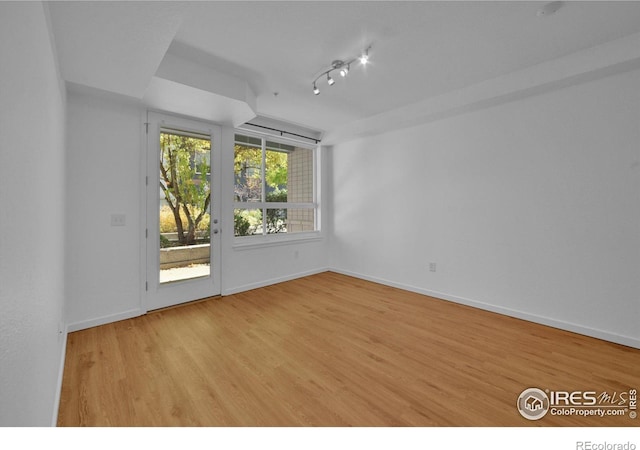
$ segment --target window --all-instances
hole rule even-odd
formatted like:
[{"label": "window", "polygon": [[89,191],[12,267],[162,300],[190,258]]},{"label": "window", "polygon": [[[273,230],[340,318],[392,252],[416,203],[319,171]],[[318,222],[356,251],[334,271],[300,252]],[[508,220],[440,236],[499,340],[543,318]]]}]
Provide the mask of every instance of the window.
[{"label": "window", "polygon": [[317,212],[314,189],[315,183],[315,150],[304,145],[278,141],[274,139],[241,134],[236,134],[234,150],[234,176],[235,180],[234,195],[234,236],[249,236],[316,231]]}]

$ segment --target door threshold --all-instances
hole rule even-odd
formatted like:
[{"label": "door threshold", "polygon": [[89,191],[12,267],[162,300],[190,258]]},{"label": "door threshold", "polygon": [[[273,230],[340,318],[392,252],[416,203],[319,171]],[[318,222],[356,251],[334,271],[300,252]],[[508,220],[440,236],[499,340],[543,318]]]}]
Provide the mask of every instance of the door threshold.
[{"label": "door threshold", "polygon": [[185,302],[178,304],[165,307],[151,310],[147,311],[147,314],[150,314],[162,312],[170,310],[203,302],[222,298],[222,295],[217,295]]}]

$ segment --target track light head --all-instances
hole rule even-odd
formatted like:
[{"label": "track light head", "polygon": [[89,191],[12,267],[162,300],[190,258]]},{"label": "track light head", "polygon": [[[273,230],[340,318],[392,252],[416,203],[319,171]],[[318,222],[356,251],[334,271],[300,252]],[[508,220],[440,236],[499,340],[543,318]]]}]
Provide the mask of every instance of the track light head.
[{"label": "track light head", "polygon": [[366,48],[364,52],[359,58],[359,60],[362,65],[366,65],[368,63],[369,57],[368,53],[371,48],[371,46],[370,46]]},{"label": "track light head", "polygon": [[313,87],[313,91],[314,95],[319,95],[320,91],[315,82],[314,81]]},{"label": "track light head", "polygon": [[346,65],[340,69],[340,74],[342,77],[346,77],[349,72],[349,64]]},{"label": "track light head", "polygon": [[327,82],[331,87],[335,82],[335,80],[331,77],[329,73],[327,73]]}]

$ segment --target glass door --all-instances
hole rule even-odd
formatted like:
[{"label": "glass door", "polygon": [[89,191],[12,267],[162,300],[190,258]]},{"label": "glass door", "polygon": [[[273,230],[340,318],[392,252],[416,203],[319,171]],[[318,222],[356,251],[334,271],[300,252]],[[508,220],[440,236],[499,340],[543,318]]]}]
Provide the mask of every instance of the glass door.
[{"label": "glass door", "polygon": [[147,280],[146,287],[147,301],[146,310],[152,310],[220,294],[219,181],[219,128],[201,122],[150,113],[147,135],[147,227],[145,231],[147,247]]}]

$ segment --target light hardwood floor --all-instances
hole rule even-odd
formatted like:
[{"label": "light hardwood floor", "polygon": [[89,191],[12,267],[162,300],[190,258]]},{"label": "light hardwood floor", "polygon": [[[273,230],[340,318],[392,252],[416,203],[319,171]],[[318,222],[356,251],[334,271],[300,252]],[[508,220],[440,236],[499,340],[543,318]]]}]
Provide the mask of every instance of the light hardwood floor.
[{"label": "light hardwood floor", "polygon": [[329,272],[235,295],[198,302],[69,334],[58,425],[63,426],[640,426],[640,419],[625,417],[563,417],[548,415],[535,422],[522,418],[515,407],[518,396],[526,388],[620,392],[640,387],[640,350],[634,349]]}]

